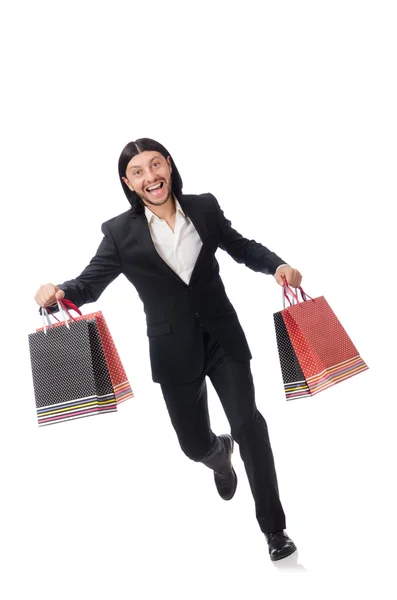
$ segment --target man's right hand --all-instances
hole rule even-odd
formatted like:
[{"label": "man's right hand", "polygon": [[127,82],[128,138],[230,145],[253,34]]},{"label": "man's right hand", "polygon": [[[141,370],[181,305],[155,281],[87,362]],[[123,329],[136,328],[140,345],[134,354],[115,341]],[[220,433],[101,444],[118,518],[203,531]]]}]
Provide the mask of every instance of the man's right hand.
[{"label": "man's right hand", "polygon": [[41,307],[48,307],[53,305],[57,303],[57,300],[64,298],[65,292],[56,286],[50,283],[40,286],[34,298],[37,303]]}]

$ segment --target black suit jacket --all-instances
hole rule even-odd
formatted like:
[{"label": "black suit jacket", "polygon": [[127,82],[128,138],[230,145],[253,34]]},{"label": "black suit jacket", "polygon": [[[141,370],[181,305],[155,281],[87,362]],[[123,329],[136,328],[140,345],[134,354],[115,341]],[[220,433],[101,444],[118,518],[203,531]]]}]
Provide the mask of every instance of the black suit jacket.
[{"label": "black suit jacket", "polygon": [[108,285],[122,272],[135,287],[143,303],[146,316],[153,381],[164,384],[185,383],[198,377],[203,367],[204,353],[201,323],[223,348],[237,360],[246,361],[252,358],[246,338],[234,309],[226,294],[224,286],[219,274],[219,266],[214,254],[219,247],[225,250],[233,259],[255,271],[267,274],[274,274],[278,266],[286,262],[259,243],[245,238],[236,231],[225,217],[215,197],[209,193],[199,195],[183,195],[179,200],[186,215],[190,218],[202,240],[203,244],[188,285],[164,262],[157,252],[152,241],[146,216],[131,209],[109,220],[102,224],[103,238],[94,257],[79,276],[58,286],[65,291],[65,297],[79,306],[96,301]]}]

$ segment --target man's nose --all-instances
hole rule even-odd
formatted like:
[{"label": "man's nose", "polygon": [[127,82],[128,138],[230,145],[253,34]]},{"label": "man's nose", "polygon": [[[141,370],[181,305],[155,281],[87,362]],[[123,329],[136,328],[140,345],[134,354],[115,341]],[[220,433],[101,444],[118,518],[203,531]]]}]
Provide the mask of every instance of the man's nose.
[{"label": "man's nose", "polygon": [[146,188],[155,183],[158,179],[158,177],[154,174],[150,172],[147,172],[145,175],[145,180],[144,178],[145,184],[145,188]]}]

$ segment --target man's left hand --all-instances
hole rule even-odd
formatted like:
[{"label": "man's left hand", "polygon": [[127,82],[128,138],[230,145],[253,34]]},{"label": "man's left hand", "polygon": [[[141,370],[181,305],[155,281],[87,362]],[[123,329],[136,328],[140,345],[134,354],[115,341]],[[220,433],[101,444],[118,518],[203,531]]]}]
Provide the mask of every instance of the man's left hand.
[{"label": "man's left hand", "polygon": [[301,287],[302,277],[300,272],[296,269],[289,266],[284,265],[278,268],[274,276],[276,280],[279,285],[283,286],[285,279],[290,287],[297,288]]}]

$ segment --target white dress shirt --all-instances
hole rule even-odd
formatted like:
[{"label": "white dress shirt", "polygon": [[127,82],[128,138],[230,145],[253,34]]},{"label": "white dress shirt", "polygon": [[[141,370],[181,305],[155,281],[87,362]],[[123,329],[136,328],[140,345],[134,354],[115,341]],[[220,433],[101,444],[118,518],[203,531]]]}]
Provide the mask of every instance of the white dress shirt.
[{"label": "white dress shirt", "polygon": [[196,262],[202,246],[202,241],[196,229],[191,221],[183,211],[179,202],[174,195],[176,207],[176,215],[174,229],[174,233],[165,220],[159,218],[145,205],[145,214],[148,221],[150,234],[156,250],[160,256],[177,275],[188,285]]}]

